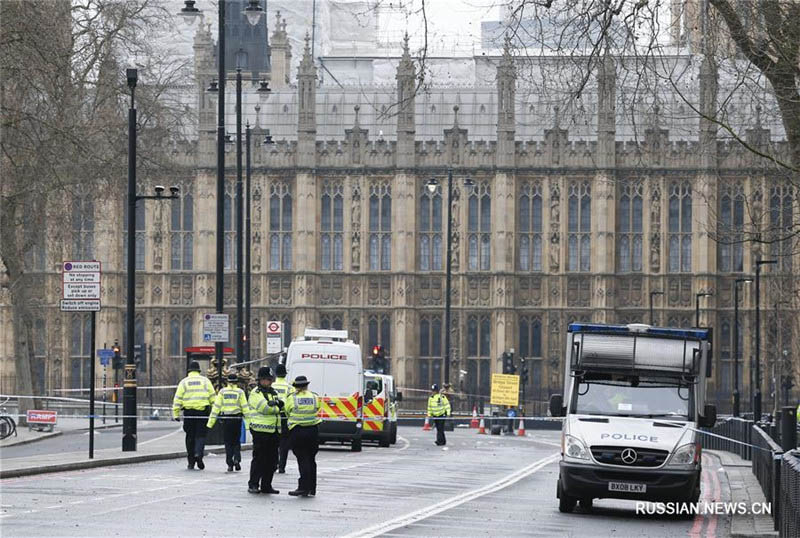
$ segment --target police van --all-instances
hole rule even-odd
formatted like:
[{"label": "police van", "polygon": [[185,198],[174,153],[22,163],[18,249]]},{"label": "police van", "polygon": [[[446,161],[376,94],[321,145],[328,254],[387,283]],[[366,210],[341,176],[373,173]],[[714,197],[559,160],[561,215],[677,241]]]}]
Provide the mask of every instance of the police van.
[{"label": "police van", "polygon": [[700,496],[701,450],[697,429],[715,424],[716,408],[707,403],[706,380],[711,374],[711,329],[681,329],[652,327],[644,324],[616,325],[573,323],[568,326],[564,393],[551,396],[550,411],[553,416],[564,416],[557,493],[560,512],[571,512],[579,501],[583,509],[591,509],[593,499],[611,498],[682,503],[697,502]]},{"label": "police van", "polygon": [[377,441],[381,447],[387,447],[397,442],[397,402],[402,401],[402,393],[396,393],[393,376],[367,371],[365,375],[364,408],[364,417],[362,439],[369,441]]},{"label": "police van", "polygon": [[349,443],[352,451],[360,451],[362,446],[363,400],[364,377],[361,350],[360,346],[349,340],[347,331],[332,330],[306,329],[303,337],[296,338],[289,345],[286,358],[287,380],[291,382],[300,375],[306,376],[310,381],[310,390],[319,395],[321,399],[319,434],[320,443],[332,442]]}]

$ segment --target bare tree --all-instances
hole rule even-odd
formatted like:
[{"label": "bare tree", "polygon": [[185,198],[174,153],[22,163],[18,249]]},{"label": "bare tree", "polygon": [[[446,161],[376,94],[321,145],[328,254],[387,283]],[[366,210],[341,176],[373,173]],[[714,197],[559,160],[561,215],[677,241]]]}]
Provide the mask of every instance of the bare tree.
[{"label": "bare tree", "polygon": [[[139,161],[143,174],[157,173],[168,165],[169,140],[182,120],[181,111],[162,98],[164,89],[182,74],[182,65],[154,60],[152,34],[171,20],[163,4],[156,0],[88,0],[78,3],[62,0],[42,2],[10,0],[0,3],[0,98],[2,107],[0,211],[0,258],[6,274],[2,280],[12,310],[17,394],[32,395],[33,319],[45,300],[43,267],[36,267],[30,255],[47,242],[58,246],[70,237],[70,202],[76,192],[92,192],[94,197],[122,197],[126,166],[126,88],[122,65],[141,56],[150,60],[140,68],[143,83],[137,95],[144,160]],[[20,415],[36,403],[24,398],[20,400]],[[50,252],[51,261],[58,253]]]}]

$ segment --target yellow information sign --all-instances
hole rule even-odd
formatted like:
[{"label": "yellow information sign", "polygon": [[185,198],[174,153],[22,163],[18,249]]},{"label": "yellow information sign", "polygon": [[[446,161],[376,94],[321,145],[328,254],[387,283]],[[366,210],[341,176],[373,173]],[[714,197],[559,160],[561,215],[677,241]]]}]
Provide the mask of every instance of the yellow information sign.
[{"label": "yellow information sign", "polygon": [[498,374],[492,374],[491,392],[490,403],[494,405],[518,406],[519,402],[519,387],[520,375]]}]

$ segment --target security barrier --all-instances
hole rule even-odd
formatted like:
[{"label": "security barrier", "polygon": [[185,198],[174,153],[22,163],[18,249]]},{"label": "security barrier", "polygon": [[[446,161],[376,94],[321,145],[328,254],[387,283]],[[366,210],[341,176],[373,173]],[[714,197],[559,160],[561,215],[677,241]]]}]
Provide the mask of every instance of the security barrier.
[{"label": "security barrier", "polygon": [[764,423],[754,424],[753,421],[737,418],[728,418],[717,423],[713,428],[704,428],[709,435],[702,435],[701,443],[704,448],[727,451],[738,455],[746,460],[751,460],[753,473],[760,485],[767,502],[771,504],[774,527],[781,537],[800,537],[800,450],[784,451],[778,443],[779,431],[775,424]]}]

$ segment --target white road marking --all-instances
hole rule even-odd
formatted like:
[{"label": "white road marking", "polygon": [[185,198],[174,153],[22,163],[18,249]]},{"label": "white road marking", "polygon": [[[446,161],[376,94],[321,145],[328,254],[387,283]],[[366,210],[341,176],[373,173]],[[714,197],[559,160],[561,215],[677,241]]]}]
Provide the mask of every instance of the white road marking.
[{"label": "white road marking", "polygon": [[492,483],[477,489],[460,494],[430,506],[409,513],[347,535],[344,538],[371,538],[420,521],[480,497],[500,490],[512,485],[553,462],[557,461],[559,454],[552,454],[510,474]]},{"label": "white road marking", "polygon": [[182,427],[178,427],[176,430],[168,434],[166,434],[162,436],[138,443],[139,446],[142,446],[171,436],[181,431],[182,431]]}]

